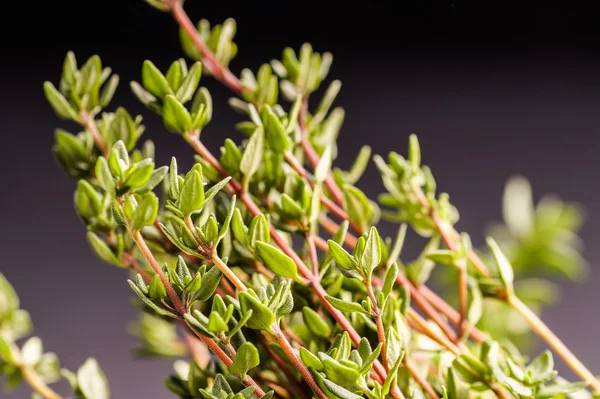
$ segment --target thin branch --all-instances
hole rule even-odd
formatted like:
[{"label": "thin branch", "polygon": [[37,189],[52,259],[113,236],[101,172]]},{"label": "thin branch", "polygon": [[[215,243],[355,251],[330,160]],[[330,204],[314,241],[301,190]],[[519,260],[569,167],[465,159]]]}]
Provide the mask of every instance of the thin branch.
[{"label": "thin branch", "polygon": [[430,327],[425,319],[421,316],[413,309],[408,309],[407,316],[417,324],[426,336],[427,336],[439,344],[443,346],[451,352],[456,355],[460,354],[462,350],[463,351],[467,351],[459,348],[445,336],[439,334]]},{"label": "thin branch", "polygon": [[[589,383],[592,390],[596,392],[600,392],[600,382],[549,328],[542,322],[540,318],[515,296],[512,295],[505,298],[508,304],[521,314],[531,327],[564,361],[571,369],[585,381]],[[451,226],[440,218],[435,209],[432,208],[419,187],[413,187],[413,190],[419,199],[422,205],[430,214],[435,224],[438,231],[448,248],[453,251],[457,251],[457,240],[460,238],[458,232]],[[492,277],[487,267],[473,250],[468,252],[468,259],[481,274],[486,277]]]},{"label": "thin branch", "polygon": [[[186,310],[174,289],[162,271],[152,253],[148,247],[139,231],[131,231],[131,234],[138,247],[155,272],[160,277],[161,281],[165,287],[168,295],[176,308],[181,317],[186,311]],[[231,358],[227,355],[213,339],[203,336],[197,332],[186,322],[187,326],[227,367],[231,366],[232,362]],[[248,386],[252,385],[255,386],[255,393],[260,397],[264,396],[264,392],[254,381],[251,377],[242,378],[238,376],[242,382]]]},{"label": "thin branch", "polygon": [[[287,243],[274,226],[269,226],[271,237],[281,250],[293,260],[302,276],[308,280],[318,298],[337,322],[349,335],[355,345],[360,343],[361,337],[343,314],[326,300],[326,292],[319,282],[314,280],[315,277],[295,251]],[[222,166],[219,162],[196,137],[187,135],[186,139],[197,152],[201,156],[225,177],[231,176]],[[228,185],[239,197],[240,201],[244,204],[250,213],[254,216],[262,214],[261,210],[257,206],[247,193],[243,192],[242,187],[235,178],[230,178]],[[382,380],[385,380],[387,374],[384,368],[380,362],[376,361],[373,367]],[[395,399],[402,398],[400,390],[393,390],[393,394]]]},{"label": "thin branch", "polygon": [[[320,225],[329,233],[334,236],[338,231],[340,227],[336,222],[326,216],[320,216],[319,221]],[[357,241],[356,237],[349,233],[345,235],[344,241],[347,245],[353,248],[355,247]],[[326,242],[324,246],[327,246]]]},{"label": "thin branch", "polygon": [[[229,367],[233,364],[233,360],[227,355],[215,341],[198,333],[190,326],[186,323],[189,329],[204,343],[205,343],[210,350],[228,367]],[[240,374],[235,374],[245,386],[254,386],[255,389],[254,392],[258,397],[262,397],[266,394],[260,387],[251,377],[247,375],[243,379]]]},{"label": "thin branch", "polygon": [[376,325],[377,329],[378,341],[382,346],[381,350],[382,362],[385,368],[386,372],[389,372],[389,366],[387,358],[387,349],[385,337],[385,333],[383,323],[381,312],[377,304],[377,301],[369,278],[366,282],[366,287],[368,296],[372,303],[373,309],[372,316],[375,320]]},{"label": "thin branch", "polygon": [[295,367],[300,373],[316,395],[321,399],[328,399],[316,382],[310,372],[296,353],[294,349],[290,344],[283,333],[278,328],[273,335],[276,341],[281,347],[284,352],[288,357]]},{"label": "thin branch", "polygon": [[408,359],[405,359],[404,362],[405,367],[408,369],[415,380],[431,398],[435,399],[439,399],[439,397],[429,382],[426,381]]},{"label": "thin branch", "polygon": [[467,283],[467,271],[466,264],[458,265],[458,280],[459,302],[459,309],[460,319],[458,325],[458,335],[456,341],[457,342],[462,338],[465,332],[464,323],[466,319],[467,309],[468,292]]},{"label": "thin branch", "polygon": [[144,257],[148,262],[153,270],[159,277],[166,290],[171,301],[180,315],[186,314],[186,310],[177,294],[160,267],[139,231],[131,231],[131,235]]},{"label": "thin branch", "polygon": [[94,118],[93,114],[82,112],[80,116],[81,121],[81,125],[90,133],[96,146],[103,156],[108,157],[108,149],[101,136],[97,128]]},{"label": "thin branch", "polygon": [[[309,174],[299,161],[295,157],[289,150],[285,154],[285,158],[289,165],[309,184],[311,188],[314,188],[314,184],[313,180]],[[320,198],[323,205],[327,208],[337,217],[343,220],[349,220],[348,214],[342,207],[331,200],[323,194],[321,194]],[[357,232],[361,232],[361,228],[355,223],[350,223],[351,227]]]},{"label": "thin branch", "polygon": [[25,365],[18,365],[19,368],[24,379],[32,389],[39,394],[45,399],[63,399],[63,397],[50,388],[40,377],[32,367]]},{"label": "thin branch", "polygon": [[263,336],[263,345],[269,354],[270,358],[275,361],[280,369],[285,375],[287,377],[288,381],[293,387],[295,392],[305,399],[309,399],[309,397],[305,391],[299,383],[297,379],[292,372],[288,365],[269,345],[265,338]]},{"label": "thin branch", "polygon": [[213,262],[221,271],[234,286],[241,292],[247,291],[247,287],[245,285],[233,271],[214,253],[212,257]]},{"label": "thin branch", "polygon": [[529,323],[539,336],[543,338],[563,359],[575,373],[579,375],[585,382],[589,383],[590,388],[596,392],[600,392],[600,383],[597,379],[560,340],[542,321],[536,314],[532,311],[520,300],[514,296],[509,296],[508,300],[512,307]]},{"label": "thin branch", "polygon": [[172,15],[191,40],[202,55],[202,61],[208,71],[214,78],[218,80],[238,94],[243,93],[243,87],[239,79],[220,63],[214,54],[206,44],[200,37],[196,28],[189,18],[183,8],[183,1],[173,0],[171,6]]},{"label": "thin branch", "polygon": [[[284,350],[284,351],[309,385],[316,395],[320,398],[328,399],[324,393],[323,393],[310,372],[298,357],[285,335],[277,324],[273,323],[271,326],[271,334],[275,340]],[[213,254],[211,260],[236,287],[239,291],[244,292],[248,290],[244,283],[235,275],[228,265],[221,260],[213,250]],[[236,356],[236,351],[228,341],[225,345],[233,358]],[[189,217],[185,219],[189,228],[193,228],[195,229]],[[247,197],[246,193],[242,192],[241,195],[242,198]],[[196,240],[199,241],[201,237],[197,237]],[[291,350],[286,350],[287,347]]]},{"label": "thin branch", "polygon": [[306,237],[306,241],[308,248],[310,261],[311,261],[313,276],[318,277],[319,275],[319,265],[317,252],[315,244],[314,236],[311,232],[307,232]]},{"label": "thin branch", "polygon": [[[419,294],[431,305],[439,312],[441,313],[453,323],[459,325],[461,318],[459,313],[449,305],[445,301],[432,291],[426,285],[421,285],[418,289]],[[488,338],[486,334],[470,323],[466,319],[463,323],[463,327],[465,331],[469,331],[470,336],[477,342],[481,343],[485,342]]]}]

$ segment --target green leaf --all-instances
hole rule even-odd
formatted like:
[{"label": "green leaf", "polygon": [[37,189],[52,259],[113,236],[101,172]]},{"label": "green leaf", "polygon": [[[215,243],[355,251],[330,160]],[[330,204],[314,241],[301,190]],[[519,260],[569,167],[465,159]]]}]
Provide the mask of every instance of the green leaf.
[{"label": "green leaf", "polygon": [[327,295],[325,297],[328,302],[335,308],[343,312],[369,314],[360,304],[354,302],[350,302],[343,300]]},{"label": "green leaf", "polygon": [[355,260],[353,256],[351,256],[348,252],[343,249],[343,247],[336,242],[332,240],[328,240],[328,244],[330,252],[337,264],[342,268],[346,270],[355,270],[357,265]]},{"label": "green leaf", "polygon": [[128,279],[128,283],[132,289],[138,296],[140,299],[160,316],[166,316],[177,319],[179,318],[177,315],[159,306],[147,297],[137,285],[132,281]]},{"label": "green leaf", "polygon": [[373,270],[380,264],[382,257],[382,250],[381,243],[377,229],[375,227],[371,227],[368,234],[364,250],[362,254],[360,262],[362,267],[366,270],[366,274],[370,276]]},{"label": "green leaf", "polygon": [[236,241],[245,246],[247,245],[247,240],[248,228],[245,226],[241,212],[238,208],[235,208],[231,223],[231,227],[233,235]]},{"label": "green leaf", "polygon": [[255,247],[257,241],[267,242],[270,241],[270,236],[269,225],[264,214],[259,214],[253,218],[248,229],[248,239],[250,247],[253,248]]},{"label": "green leaf", "polygon": [[480,289],[476,281],[472,281],[469,285],[471,297],[471,302],[468,309],[467,314],[467,318],[470,323],[474,326],[478,323],[481,318],[483,314],[483,297]]},{"label": "green leaf", "polygon": [[110,399],[110,389],[104,373],[98,364],[96,360],[92,358],[88,358],[82,366],[77,370],[77,379],[79,387],[87,399]]},{"label": "green leaf", "polygon": [[95,171],[96,177],[100,185],[111,197],[115,197],[116,193],[115,182],[112,175],[106,158],[102,157],[99,157],[96,162]]},{"label": "green leaf", "polygon": [[415,134],[411,134],[409,138],[409,160],[411,167],[413,171],[417,171],[421,164],[421,155],[419,143],[417,136]]},{"label": "green leaf", "polygon": [[3,319],[11,313],[18,309],[20,305],[18,297],[14,289],[2,273],[0,273],[0,319]]},{"label": "green leaf", "polygon": [[107,263],[114,265],[121,266],[122,262],[118,258],[117,256],[108,245],[108,244],[97,235],[91,231],[87,233],[87,240],[95,254],[102,260]]},{"label": "green leaf", "polygon": [[[377,347],[371,352],[367,356],[363,356],[367,353],[362,353],[360,357],[363,357],[363,363],[359,371],[360,374],[363,375],[371,371],[372,365],[379,357],[380,354],[383,347],[383,343],[379,343]],[[365,338],[361,339],[361,345],[364,342]],[[359,350],[361,349],[359,346]],[[370,350],[370,346],[368,349]]]},{"label": "green leaf", "polygon": [[352,184],[356,183],[364,173],[368,164],[370,160],[371,152],[371,147],[366,145],[362,147],[351,168],[346,175],[346,182]]},{"label": "green leaf", "polygon": [[149,193],[144,195],[133,214],[132,222],[134,230],[139,230],[144,227],[153,225],[157,218],[159,205],[157,196],[153,193]]},{"label": "green leaf", "polygon": [[153,299],[159,301],[164,298],[165,298],[167,294],[166,289],[160,278],[159,274],[155,274],[152,278],[150,284],[148,288],[148,295]]},{"label": "green leaf", "polygon": [[186,176],[179,195],[178,207],[184,216],[189,216],[200,211],[204,204],[204,185],[201,173],[198,169],[192,169]]},{"label": "green leaf", "polygon": [[382,290],[383,294],[387,297],[392,291],[398,275],[399,269],[396,261],[389,266],[387,270],[384,278],[384,282]]},{"label": "green leaf", "polygon": [[324,182],[331,170],[332,160],[332,146],[330,145],[325,148],[322,154],[320,159],[316,166],[315,165],[314,178],[316,183],[320,183]]},{"label": "green leaf", "polygon": [[200,289],[197,294],[196,299],[202,302],[207,301],[214,293],[219,284],[221,279],[222,273],[218,267],[213,267],[202,276],[202,283]]},{"label": "green leaf", "polygon": [[236,208],[235,206],[236,204],[236,197],[237,196],[233,195],[230,203],[226,217],[221,226],[219,233],[218,240],[219,242],[224,238],[227,233],[229,229],[233,214]]},{"label": "green leaf", "polygon": [[133,171],[128,170],[126,174],[128,176],[125,181],[125,186],[136,188],[141,187],[146,184],[152,175],[155,166],[151,159],[147,158],[134,165],[130,168]]},{"label": "green leaf", "polygon": [[14,356],[13,356],[11,348],[8,342],[1,336],[0,337],[0,359],[3,363],[12,364],[14,361]]},{"label": "green leaf", "polygon": [[227,340],[231,340],[235,334],[237,334],[241,329],[241,328],[245,326],[248,320],[252,317],[253,312],[250,308],[247,312],[240,320],[229,332],[227,335]]},{"label": "green leaf", "polygon": [[130,158],[124,142],[120,140],[114,143],[109,153],[107,161],[111,172],[114,176],[122,177],[124,171],[130,167]]},{"label": "green leaf", "polygon": [[265,106],[263,109],[266,114],[265,127],[268,144],[273,151],[277,153],[283,153],[290,147],[291,143],[285,132],[284,126],[269,106]]},{"label": "green leaf", "polygon": [[175,96],[182,103],[189,101],[192,97],[198,86],[201,77],[202,69],[202,62],[196,62],[190,69],[188,73],[178,89]]},{"label": "green leaf", "polygon": [[323,367],[325,373],[328,379],[339,385],[344,386],[355,386],[359,379],[360,375],[357,369],[344,365],[332,358],[328,356],[323,354],[321,360]]},{"label": "green leaf", "polygon": [[302,310],[305,324],[309,330],[318,336],[326,338],[330,336],[331,331],[329,326],[321,316],[317,312],[310,308],[305,306]]},{"label": "green leaf", "polygon": [[166,79],[169,85],[172,90],[176,90],[180,87],[182,76],[184,73],[182,65],[185,65],[185,60],[183,63],[176,59],[171,65],[168,70],[166,75]]},{"label": "green leaf", "polygon": [[168,171],[168,166],[163,166],[154,170],[150,177],[142,187],[136,189],[135,192],[139,194],[144,194],[149,192],[153,190],[157,186],[163,182],[166,175]]},{"label": "green leaf", "polygon": [[284,215],[281,215],[288,219],[295,220],[300,220],[304,215],[304,210],[300,204],[299,204],[288,195],[284,193],[281,197],[281,210]]},{"label": "green leaf", "polygon": [[147,107],[156,113],[161,114],[162,110],[156,97],[155,97],[144,89],[140,84],[134,81],[130,83],[130,87],[132,91],[139,101]]},{"label": "green leaf", "polygon": [[259,168],[262,160],[264,141],[264,132],[262,127],[258,127],[250,138],[244,151],[240,165],[240,170],[244,175],[245,181],[248,182],[252,176]]},{"label": "green leaf", "polygon": [[304,347],[299,347],[299,354],[300,358],[306,367],[313,368],[318,371],[323,371],[323,365],[320,359]]},{"label": "green leaf", "polygon": [[348,214],[350,221],[358,224],[364,230],[366,230],[367,225],[373,214],[373,209],[368,199],[364,193],[356,187],[346,184],[343,188],[344,207]]},{"label": "green leaf", "polygon": [[21,349],[21,358],[25,365],[32,366],[39,362],[43,354],[43,348],[41,339],[38,337],[31,337],[24,343]]},{"label": "green leaf", "polygon": [[363,399],[362,395],[359,396],[327,379],[325,379],[320,373],[312,372],[313,375],[319,385],[325,392],[327,396],[331,398],[348,399]]},{"label": "green leaf", "polygon": [[404,351],[402,351],[396,359],[393,365],[389,370],[388,375],[382,387],[383,393],[385,396],[389,393],[396,379],[398,374],[398,370],[400,366],[404,356]]},{"label": "green leaf", "polygon": [[119,75],[113,75],[110,79],[104,86],[100,94],[99,103],[101,107],[105,107],[109,104],[112,99],[117,88],[119,83]]},{"label": "green leaf", "polygon": [[102,197],[87,181],[82,179],[78,182],[75,194],[75,203],[78,214],[84,219],[98,217],[101,213],[103,209],[102,202]]},{"label": "green leaf", "polygon": [[191,110],[196,115],[202,106],[204,109],[203,113],[205,118],[203,122],[206,124],[211,121],[213,113],[213,107],[212,98],[209,92],[205,87],[201,87],[197,92],[192,103]]},{"label": "green leaf", "polygon": [[555,374],[553,357],[550,351],[546,350],[541,354],[533,360],[530,363],[525,370],[531,375],[530,380],[533,383],[540,383],[545,382],[551,378],[553,378]]},{"label": "green leaf", "polygon": [[217,239],[219,232],[218,224],[214,216],[215,215],[211,215],[206,222],[203,229],[203,234],[202,239],[207,243],[212,243]]},{"label": "green leaf", "polygon": [[389,327],[387,331],[385,336],[386,348],[386,355],[388,364],[391,368],[394,365],[399,357],[403,356],[402,346],[407,343],[402,343],[399,335],[395,328]]},{"label": "green leaf", "polygon": [[514,286],[513,288],[514,274],[513,269],[510,263],[506,257],[502,252],[494,239],[489,236],[486,241],[495,259],[496,263],[498,267],[500,278],[509,296],[514,295]]},{"label": "green leaf", "polygon": [[223,179],[216,183],[209,189],[205,192],[205,203],[207,203],[213,199],[216,194],[220,191],[228,184],[232,177],[230,176]]},{"label": "green leaf", "polygon": [[275,316],[271,310],[264,305],[254,296],[248,292],[241,292],[239,295],[239,299],[242,315],[245,315],[249,310],[253,311],[252,317],[249,318],[247,325],[250,329],[265,330],[270,331],[271,327],[275,320]]},{"label": "green leaf", "polygon": [[209,316],[209,319],[207,327],[208,331],[217,334],[223,332],[228,332],[228,326],[219,313],[212,311]]},{"label": "green leaf", "polygon": [[256,367],[260,364],[260,358],[259,353],[257,349],[253,344],[249,342],[245,342],[239,349],[234,359],[232,364],[229,369],[233,374],[240,374],[244,378],[249,370]]},{"label": "green leaf", "polygon": [[279,249],[261,241],[256,241],[256,250],[259,257],[264,263],[267,268],[277,275],[286,278],[291,278],[297,281],[301,281],[298,271],[297,266],[293,260]]},{"label": "green leaf", "polygon": [[75,55],[72,51],[68,51],[63,63],[62,79],[69,85],[71,86],[75,84],[75,80],[77,69],[77,63]]},{"label": "green leaf", "polygon": [[142,73],[142,84],[145,89],[150,93],[155,96],[162,99],[167,95],[172,93],[166,78],[151,61],[147,60],[143,62]]},{"label": "green leaf", "polygon": [[192,119],[190,114],[186,108],[172,95],[167,95],[165,98],[163,108],[163,122],[168,130],[173,133],[185,134],[192,128]]},{"label": "green leaf", "polygon": [[45,95],[57,116],[62,119],[68,119],[77,120],[77,113],[71,106],[67,100],[55,87],[51,82],[47,81],[43,85]]},{"label": "green leaf", "polygon": [[457,259],[457,255],[454,251],[448,250],[437,249],[426,254],[426,257],[437,264],[444,265],[456,265]]},{"label": "green leaf", "polygon": [[568,395],[582,390],[586,388],[589,384],[586,382],[572,382],[570,383],[566,383],[543,386],[537,394],[536,398],[544,399],[557,397],[563,395]]}]

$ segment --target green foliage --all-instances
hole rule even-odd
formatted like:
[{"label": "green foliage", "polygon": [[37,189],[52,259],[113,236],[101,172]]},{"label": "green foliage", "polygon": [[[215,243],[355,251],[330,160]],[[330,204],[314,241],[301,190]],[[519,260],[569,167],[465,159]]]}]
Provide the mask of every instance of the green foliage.
[{"label": "green foliage", "polygon": [[[77,398],[86,399],[110,399],[110,390],[103,372],[94,358],[88,358],[75,374],[61,367],[56,354],[44,351],[42,340],[35,336],[29,336],[32,331],[32,324],[28,312],[20,308],[19,298],[11,285],[4,276],[0,273],[0,376],[5,378],[4,389],[10,391],[25,383],[35,386],[44,386],[48,391],[56,395],[47,385],[54,383],[64,378],[68,381],[73,393]],[[20,346],[16,341],[28,337]]]},{"label": "green foliage", "polygon": [[[358,184],[371,159],[371,148],[364,145],[348,171],[335,166],[339,150],[337,141],[345,116],[343,108],[333,106],[342,84],[336,80],[326,82],[332,61],[331,53],[316,53],[310,44],[284,49],[281,58],[260,66],[256,73],[246,68],[238,78],[227,68],[237,53],[235,20],[212,26],[204,19],[195,26],[188,20],[180,0],[146,0],[151,6],[176,16],[184,52],[194,63],[177,58],[163,71],[147,59],[142,63],[140,81],[129,86],[141,103],[160,117],[166,130],[181,136],[197,153],[189,170],[182,174],[174,157],[168,166],[156,166],[153,142],[139,143],[144,130],[141,120],[122,108],[105,112],[119,81],[94,55],[78,70],[74,54],[68,53],[58,89],[48,81],[43,89],[57,117],[76,122],[84,131],[74,134],[57,129],[53,151],[58,163],[78,183],[73,200],[92,251],[104,262],[132,271],[129,281],[141,316],[129,331],[139,339],[136,356],[175,359],[174,373],[165,380],[166,387],[179,398],[230,399],[288,397],[395,399],[426,396],[453,399],[493,397],[522,399],[575,398],[588,383],[597,391],[598,383],[580,373],[587,383],[569,382],[557,376],[550,351],[530,361],[513,341],[515,304],[529,295],[544,300],[544,284],[523,277],[550,269],[573,279],[585,268],[575,238],[583,217],[575,207],[547,199],[534,208],[526,184],[514,180],[507,189],[504,206],[505,226],[496,227],[487,239],[488,250],[473,250],[469,236],[453,230],[459,216],[446,193],[438,193],[432,171],[423,163],[418,137],[410,135],[406,157],[392,151],[387,158],[373,157],[387,191],[373,202]],[[31,338],[20,347],[15,341],[30,334],[29,314],[19,309],[18,299],[4,278],[0,278],[0,371],[10,388],[24,378],[42,397],[45,386],[61,375],[70,382],[75,397],[101,399],[110,397],[104,374],[92,358],[74,373],[59,369],[55,355],[44,352],[39,338]],[[199,84],[203,75],[211,75],[237,94],[228,104],[241,115],[236,127],[244,138],[226,137],[217,155],[212,155],[199,138],[214,115],[211,93]],[[460,295],[461,316],[422,294],[431,276],[452,283],[450,301]],[[402,253],[409,227],[428,240],[418,257],[408,261]],[[387,237],[379,219],[401,223],[395,237]],[[313,109],[307,99],[322,89],[321,102]],[[470,322],[465,328],[454,328],[459,318]],[[532,325],[542,323],[526,312]]]}]

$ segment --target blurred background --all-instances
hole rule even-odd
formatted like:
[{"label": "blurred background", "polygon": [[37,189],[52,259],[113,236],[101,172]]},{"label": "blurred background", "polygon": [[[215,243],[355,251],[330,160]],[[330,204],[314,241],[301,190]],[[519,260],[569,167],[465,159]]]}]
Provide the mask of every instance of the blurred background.
[{"label": "blurred background", "polygon": [[[543,313],[543,319],[595,373],[600,373],[600,347],[595,344],[600,318],[598,310],[600,271],[595,265],[600,262],[600,212],[597,152],[600,144],[600,36],[595,14],[572,3],[566,8],[514,8],[507,5],[479,7],[457,2],[441,2],[414,10],[393,2],[338,6],[309,1],[277,5],[249,2],[206,2],[189,0],[186,8],[194,21],[204,17],[216,24],[231,16],[237,20],[239,53],[230,66],[236,74],[245,66],[255,70],[263,63],[280,56],[284,46],[298,47],[307,40],[318,51],[332,51],[335,60],[330,75],[344,82],[338,102],[347,112],[340,139],[341,154],[335,164],[347,168],[363,143],[371,144],[374,152],[385,155],[391,150],[406,153],[408,135],[416,132],[421,141],[424,162],[432,168],[440,190],[448,193],[462,215],[457,228],[468,232],[479,246],[489,225],[502,219],[502,194],[506,181],[517,173],[530,179],[536,201],[546,192],[584,205],[588,219],[581,232],[591,273],[578,282],[564,285],[560,303]],[[159,119],[141,106],[129,91],[128,81],[139,80],[142,62],[149,57],[163,71],[174,60],[182,56],[175,21],[138,0],[66,1],[56,2],[15,2],[2,8],[4,17],[18,24],[3,24],[0,104],[2,194],[0,198],[2,272],[15,287],[25,309],[31,311],[36,335],[42,336],[46,349],[58,353],[63,366],[75,370],[89,355],[97,358],[108,376],[114,398],[170,398],[161,381],[172,371],[171,361],[134,360],[130,353],[135,344],[126,327],[137,317],[124,271],[100,263],[88,248],[83,227],[72,208],[73,183],[61,171],[50,153],[55,127],[76,128],[58,121],[42,95],[43,80],[58,82],[65,53],[72,49],[81,61],[96,52],[121,78],[121,86],[111,106],[124,105],[131,113],[145,115],[146,137],[156,141],[158,164],[166,164],[173,154],[188,168],[193,154],[179,138],[166,132]],[[241,137],[232,127],[240,118],[227,108],[228,91],[208,78],[203,78],[215,101],[215,118],[202,135],[209,148],[216,151],[226,136]],[[372,164],[358,185],[373,197],[384,189]],[[28,389],[20,389],[10,398],[29,398]],[[412,243],[421,244],[414,233],[408,236],[408,255]]]}]

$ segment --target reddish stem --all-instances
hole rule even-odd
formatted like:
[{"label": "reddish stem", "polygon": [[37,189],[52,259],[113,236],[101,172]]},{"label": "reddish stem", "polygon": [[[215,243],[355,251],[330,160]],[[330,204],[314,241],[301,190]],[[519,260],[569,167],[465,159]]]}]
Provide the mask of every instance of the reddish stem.
[{"label": "reddish stem", "polygon": [[183,315],[186,311],[179,297],[163,272],[161,268],[148,247],[139,231],[132,231],[131,234],[139,249],[154,271],[159,277],[166,290],[168,295],[179,314]]},{"label": "reddish stem", "polygon": [[264,346],[272,360],[276,362],[278,366],[286,376],[289,383],[293,385],[295,391],[301,396],[305,399],[310,399],[306,393],[302,387],[298,382],[295,375],[294,375],[286,362],[282,359],[277,354],[263,338]]},{"label": "reddish stem", "polygon": [[408,369],[415,380],[427,393],[431,398],[435,399],[439,399],[438,395],[430,384],[421,376],[408,359],[405,359],[404,362],[405,367]]},{"label": "reddish stem", "polygon": [[319,273],[319,264],[317,252],[315,244],[314,235],[309,232],[306,235],[306,242],[308,247],[310,260],[311,262],[313,275],[318,279]]},{"label": "reddish stem", "polygon": [[89,132],[93,139],[95,145],[104,157],[108,157],[108,149],[101,136],[99,132],[95,123],[94,116],[86,112],[82,112],[80,116],[82,126]]},{"label": "reddish stem", "polygon": [[220,63],[210,48],[204,42],[199,35],[196,28],[189,18],[183,8],[183,1],[172,1],[171,9],[172,15],[191,40],[202,55],[202,60],[207,70],[218,80],[238,94],[243,93],[243,87],[239,79]]},{"label": "reddish stem", "polygon": [[468,290],[467,287],[467,273],[466,264],[458,266],[458,271],[459,279],[458,277],[459,299],[459,307],[460,319],[458,325],[458,333],[456,341],[460,340],[463,336],[465,331],[464,327],[464,323],[466,319],[467,309]]},{"label": "reddish stem", "polygon": [[[210,350],[228,367],[232,366],[233,361],[221,348],[213,339],[204,336],[195,331],[188,323],[188,328],[193,331],[196,336],[204,343],[205,343]],[[244,378],[239,375],[235,375],[247,386],[254,386],[255,389],[254,392],[258,397],[262,397],[266,394],[255,381],[248,375]]]},{"label": "reddish stem", "polygon": [[[311,188],[314,188],[314,183],[311,177],[308,172],[302,165],[294,156],[291,152],[285,152],[285,159],[296,172],[309,184]],[[338,205],[323,194],[321,194],[321,203],[326,207],[337,217],[343,220],[348,220],[349,218],[347,213],[342,207]],[[357,232],[361,232],[360,227],[354,223],[350,223],[351,227]]]},{"label": "reddish stem", "polygon": [[377,328],[378,341],[382,344],[381,352],[382,360],[386,372],[389,372],[389,365],[387,359],[387,355],[385,335],[384,327],[383,322],[381,315],[381,311],[377,304],[376,298],[374,294],[372,286],[370,281],[367,281],[366,286],[368,295],[373,305],[373,309],[372,316],[375,320]]},{"label": "reddish stem", "polygon": [[[428,303],[432,305],[437,311],[441,313],[453,323],[457,326],[459,324],[461,319],[460,314],[426,286],[422,284],[418,289],[422,297],[426,299]],[[463,324],[463,328],[470,331],[470,335],[475,341],[480,343],[484,342],[488,339],[485,334],[467,321],[465,320]]]},{"label": "reddish stem", "polygon": [[278,328],[273,334],[275,341],[279,344],[283,351],[288,357],[294,366],[300,373],[316,395],[321,399],[328,399],[316,382],[312,375],[298,356],[289,342],[285,337],[286,336]]}]

